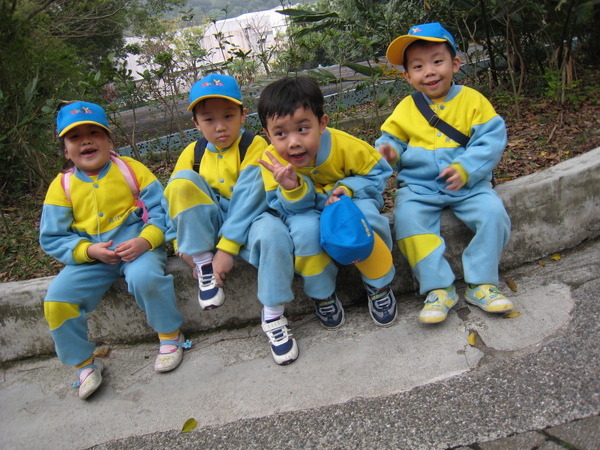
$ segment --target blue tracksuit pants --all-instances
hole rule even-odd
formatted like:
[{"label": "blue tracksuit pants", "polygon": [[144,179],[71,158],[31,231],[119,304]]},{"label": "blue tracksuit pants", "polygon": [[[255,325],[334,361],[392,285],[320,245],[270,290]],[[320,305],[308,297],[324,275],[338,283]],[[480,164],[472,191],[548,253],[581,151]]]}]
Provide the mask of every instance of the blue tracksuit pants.
[{"label": "blue tracksuit pants", "polygon": [[432,194],[415,193],[408,186],[397,190],[394,213],[396,238],[401,251],[407,259],[420,285],[420,293],[425,294],[433,289],[444,288],[453,284],[455,277],[448,262],[443,256],[446,248],[444,241],[440,234],[440,216],[445,207],[450,208],[458,218],[468,226],[475,234],[462,255],[465,281],[472,284],[490,284],[497,285],[499,281],[498,266],[502,251],[509,240],[511,223],[502,201],[486,181],[471,189],[469,193],[463,196],[454,196],[442,193]]},{"label": "blue tracksuit pants", "polygon": [[146,314],[148,324],[158,333],[170,333],[179,329],[183,321],[183,315],[177,310],[172,275],[165,275],[166,251],[162,246],[151,251],[147,251],[131,262],[121,262],[115,265],[106,264],[99,261],[81,264],[65,266],[51,283],[44,301],[45,316],[49,324],[59,359],[65,364],[75,366],[89,358],[94,350],[94,344],[88,341],[87,336],[88,331],[86,314],[95,310],[103,295],[118,277],[124,276],[130,293],[134,296],[137,303]]}]

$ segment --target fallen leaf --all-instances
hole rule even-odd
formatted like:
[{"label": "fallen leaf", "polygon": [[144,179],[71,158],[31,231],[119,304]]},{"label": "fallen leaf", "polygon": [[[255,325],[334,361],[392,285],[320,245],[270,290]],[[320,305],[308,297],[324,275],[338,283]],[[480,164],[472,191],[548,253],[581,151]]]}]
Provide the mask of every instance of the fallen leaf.
[{"label": "fallen leaf", "polygon": [[522,314],[521,313],[516,311],[512,311],[505,315],[504,318],[513,318],[518,317]]},{"label": "fallen leaf", "polygon": [[475,346],[476,344],[476,334],[473,332],[471,332],[468,337],[468,342],[470,346]]},{"label": "fallen leaf", "polygon": [[552,260],[557,261],[561,260],[561,255],[558,253],[553,254],[550,258]]},{"label": "fallen leaf", "polygon": [[514,292],[517,292],[518,290],[516,283],[510,278],[508,276],[506,279],[506,283],[509,288]]},{"label": "fallen leaf", "polygon": [[110,347],[106,347],[105,349],[99,350],[93,352],[93,355],[97,357],[104,358],[108,356],[110,352]]},{"label": "fallen leaf", "polygon": [[184,423],[182,430],[182,433],[185,433],[193,431],[197,426],[197,422],[195,419],[191,418]]},{"label": "fallen leaf", "polygon": [[545,262],[543,260],[539,260],[537,261],[538,265],[543,266],[545,266]]}]

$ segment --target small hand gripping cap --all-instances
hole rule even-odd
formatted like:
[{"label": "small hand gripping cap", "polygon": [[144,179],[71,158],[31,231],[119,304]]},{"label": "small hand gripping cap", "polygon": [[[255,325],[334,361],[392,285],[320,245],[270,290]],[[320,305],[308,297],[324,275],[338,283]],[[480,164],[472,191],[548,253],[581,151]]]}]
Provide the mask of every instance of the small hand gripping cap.
[{"label": "small hand gripping cap", "polygon": [[241,91],[235,78],[227,75],[213,73],[208,75],[195,83],[192,87],[189,96],[189,102],[188,111],[192,111],[195,105],[201,101],[208,98],[223,98],[231,101],[239,105],[243,105]]},{"label": "small hand gripping cap", "polygon": [[374,244],[374,233],[366,218],[350,197],[342,195],[339,200],[325,207],[320,217],[320,228],[321,234],[320,243],[324,250],[335,260],[339,263],[345,265],[353,264],[367,259],[372,252]]},{"label": "small hand gripping cap", "polygon": [[61,137],[74,127],[83,124],[93,124],[98,125],[110,132],[110,130],[106,114],[103,108],[97,104],[80,101],[65,105],[59,111],[57,117],[57,129],[59,137]]},{"label": "small hand gripping cap", "polygon": [[453,36],[439,23],[435,22],[418,25],[411,27],[407,35],[400,36],[393,41],[389,46],[386,53],[386,57],[391,64],[404,66],[404,54],[408,46],[416,40],[423,40],[435,42],[448,42],[456,53],[456,44]]}]

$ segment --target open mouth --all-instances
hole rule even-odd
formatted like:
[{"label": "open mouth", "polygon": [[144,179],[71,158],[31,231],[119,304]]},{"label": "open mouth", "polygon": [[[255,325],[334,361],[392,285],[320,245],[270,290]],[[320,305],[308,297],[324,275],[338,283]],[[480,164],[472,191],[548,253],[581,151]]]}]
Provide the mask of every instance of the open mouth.
[{"label": "open mouth", "polygon": [[83,156],[89,156],[95,154],[97,151],[97,149],[87,149],[81,152],[82,157]]},{"label": "open mouth", "polygon": [[303,160],[306,155],[306,152],[301,152],[303,153],[291,154],[289,156],[290,160],[295,161],[299,161]]}]

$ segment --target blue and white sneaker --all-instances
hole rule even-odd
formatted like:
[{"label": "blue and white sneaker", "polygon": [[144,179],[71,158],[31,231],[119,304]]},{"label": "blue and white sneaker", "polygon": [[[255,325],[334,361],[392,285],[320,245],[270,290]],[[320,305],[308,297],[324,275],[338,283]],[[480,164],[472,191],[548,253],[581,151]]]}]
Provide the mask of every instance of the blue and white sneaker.
[{"label": "blue and white sneaker", "polygon": [[290,364],[298,358],[299,352],[297,344],[289,327],[287,319],[282,315],[280,318],[269,321],[262,321],[262,328],[269,340],[273,358],[277,364],[282,365]]},{"label": "blue and white sneaker", "polygon": [[396,300],[390,286],[389,285],[379,290],[365,283],[365,287],[367,291],[368,298],[369,310],[371,316],[376,325],[384,327],[388,327],[392,325],[396,318],[397,314],[397,307]]},{"label": "blue and white sneaker", "polygon": [[345,316],[343,307],[335,292],[330,297],[324,300],[318,300],[313,298],[317,317],[322,325],[328,329],[336,329],[341,327],[345,322]]},{"label": "blue and white sneaker", "polygon": [[208,310],[216,308],[222,305],[224,301],[224,296],[223,289],[217,284],[214,276],[212,262],[202,265],[196,264],[196,270],[198,277],[199,291],[198,298],[200,306],[203,310]]}]

